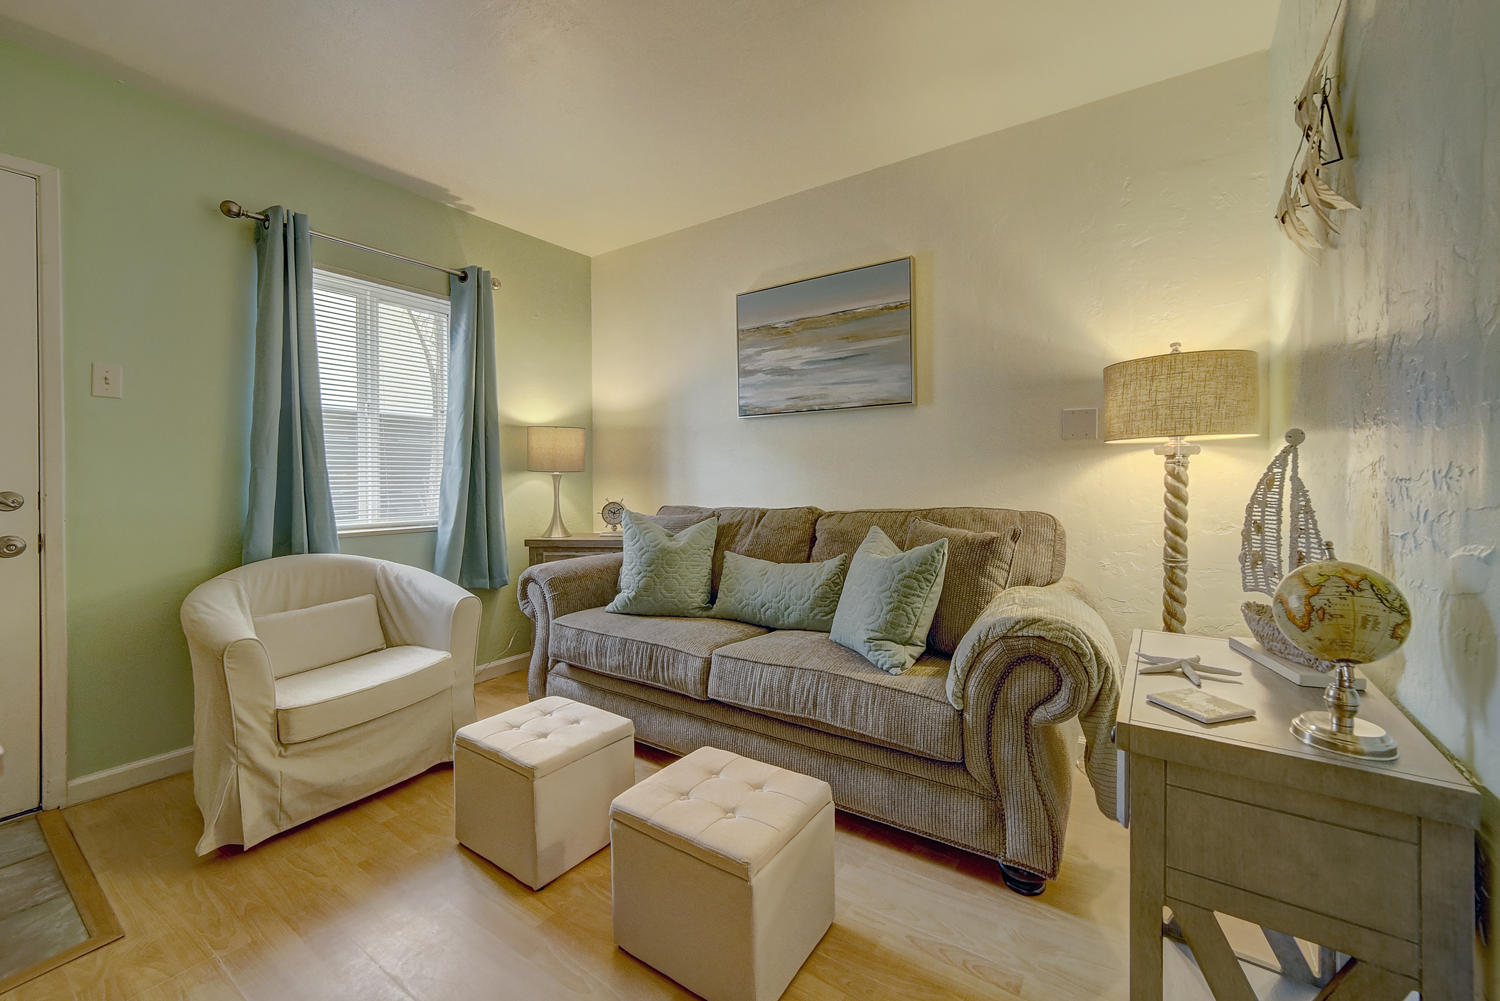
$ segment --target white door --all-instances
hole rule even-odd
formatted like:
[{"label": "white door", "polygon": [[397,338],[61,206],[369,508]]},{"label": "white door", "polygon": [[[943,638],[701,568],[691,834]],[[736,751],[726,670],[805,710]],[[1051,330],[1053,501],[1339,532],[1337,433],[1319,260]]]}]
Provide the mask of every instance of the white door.
[{"label": "white door", "polygon": [[41,768],[41,563],[39,553],[39,402],[38,191],[36,178],[0,168],[0,748],[0,818],[39,807]]}]

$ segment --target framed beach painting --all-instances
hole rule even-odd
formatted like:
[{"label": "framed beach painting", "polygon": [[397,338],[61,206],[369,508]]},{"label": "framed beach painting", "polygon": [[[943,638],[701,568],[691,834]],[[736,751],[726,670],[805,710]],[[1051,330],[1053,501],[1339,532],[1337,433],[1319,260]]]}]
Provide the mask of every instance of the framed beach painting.
[{"label": "framed beach painting", "polygon": [[904,258],[737,295],[738,416],[745,417],[915,403],[911,309],[911,258]]}]

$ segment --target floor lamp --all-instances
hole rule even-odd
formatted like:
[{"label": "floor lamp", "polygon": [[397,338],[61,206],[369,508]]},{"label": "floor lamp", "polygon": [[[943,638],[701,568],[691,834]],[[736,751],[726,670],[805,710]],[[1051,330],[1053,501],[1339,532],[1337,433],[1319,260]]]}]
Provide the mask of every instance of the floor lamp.
[{"label": "floor lamp", "polygon": [[560,506],[560,485],[563,472],[582,472],[585,467],[585,429],[572,427],[530,426],[527,430],[527,470],[533,471],[551,472],[553,481],[554,509],[551,523],[543,538],[566,538],[572,535],[563,522]]},{"label": "floor lamp", "polygon": [[1245,350],[1180,351],[1180,343],[1173,342],[1170,353],[1115,363],[1104,370],[1105,404],[1105,442],[1155,440],[1164,442],[1154,450],[1164,457],[1165,471],[1163,570],[1163,629],[1168,632],[1185,632],[1186,614],[1188,483],[1188,459],[1202,450],[1185,439],[1251,437],[1260,434],[1257,352]]}]

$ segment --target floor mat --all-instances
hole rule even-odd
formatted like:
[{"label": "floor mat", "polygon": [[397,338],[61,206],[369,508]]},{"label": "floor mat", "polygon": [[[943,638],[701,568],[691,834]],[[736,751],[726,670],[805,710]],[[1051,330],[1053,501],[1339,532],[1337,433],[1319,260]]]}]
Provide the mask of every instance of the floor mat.
[{"label": "floor mat", "polygon": [[122,936],[119,924],[60,812],[52,810],[0,824],[0,994]]}]

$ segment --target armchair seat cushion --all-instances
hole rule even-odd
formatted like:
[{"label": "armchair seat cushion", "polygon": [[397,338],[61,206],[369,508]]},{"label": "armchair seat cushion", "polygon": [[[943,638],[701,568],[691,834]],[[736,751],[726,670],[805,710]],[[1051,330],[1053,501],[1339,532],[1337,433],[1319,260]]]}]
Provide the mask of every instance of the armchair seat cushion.
[{"label": "armchair seat cushion", "polygon": [[453,683],[451,657],[447,651],[417,646],[395,646],[275,680],[275,697],[278,740],[284,744],[299,743],[352,727],[448,691]]},{"label": "armchair seat cushion", "polygon": [[832,641],[827,633],[782,629],[715,650],[708,685],[708,698],[831,733],[880,744],[940,761],[958,762],[964,759],[962,714],[949,703],[945,687],[950,659],[928,651],[908,671],[895,676],[873,667],[864,657]]},{"label": "armchair seat cushion", "polygon": [[686,695],[699,700],[708,700],[707,686],[712,653],[720,647],[767,633],[765,628],[737,621],[708,618],[650,617],[611,613],[596,607],[561,616],[552,623],[548,642],[550,658],[594,671]]}]

